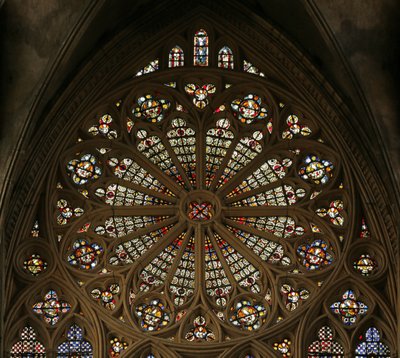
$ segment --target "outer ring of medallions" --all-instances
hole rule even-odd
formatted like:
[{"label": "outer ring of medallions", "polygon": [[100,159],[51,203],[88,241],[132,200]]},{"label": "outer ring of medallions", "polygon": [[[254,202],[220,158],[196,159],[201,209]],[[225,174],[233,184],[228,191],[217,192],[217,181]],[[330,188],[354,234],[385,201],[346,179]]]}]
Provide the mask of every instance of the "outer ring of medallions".
[{"label": "outer ring of medallions", "polygon": [[[219,219],[221,215],[221,202],[219,198],[213,193],[207,190],[194,190],[184,194],[180,197],[179,206],[179,212],[181,217],[185,219],[189,223],[195,225],[201,224],[202,226],[206,226]],[[213,208],[213,215],[211,219],[203,221],[199,220],[193,220],[188,217],[188,211],[189,203],[194,201],[199,202],[208,202],[212,204]]]}]

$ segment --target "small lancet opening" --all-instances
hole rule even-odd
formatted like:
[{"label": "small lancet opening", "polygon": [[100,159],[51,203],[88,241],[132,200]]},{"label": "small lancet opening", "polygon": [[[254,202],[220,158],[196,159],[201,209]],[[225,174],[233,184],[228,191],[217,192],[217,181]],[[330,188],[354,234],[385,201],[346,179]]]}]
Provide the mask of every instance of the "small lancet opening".
[{"label": "small lancet opening", "polygon": [[225,46],[219,50],[218,55],[218,67],[221,68],[234,70],[234,63],[233,61],[234,59],[232,50],[229,47]]},{"label": "small lancet opening", "polygon": [[201,29],[195,33],[194,40],[194,66],[208,66],[208,36],[206,31],[202,29]]},{"label": "small lancet opening", "polygon": [[177,45],[171,49],[169,53],[169,58],[168,67],[170,68],[179,67],[183,67],[184,65],[184,52],[180,46]]}]

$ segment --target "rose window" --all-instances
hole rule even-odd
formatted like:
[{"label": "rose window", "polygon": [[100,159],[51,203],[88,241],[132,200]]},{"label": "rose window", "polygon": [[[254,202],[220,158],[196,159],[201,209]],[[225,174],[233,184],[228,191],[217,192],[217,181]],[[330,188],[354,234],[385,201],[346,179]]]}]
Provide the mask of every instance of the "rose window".
[{"label": "rose window", "polygon": [[[11,353],[41,354],[45,352],[82,356],[193,357],[201,350],[201,356],[220,357],[312,356],[365,354],[371,346],[380,343],[384,354],[388,352],[391,325],[375,319],[390,316],[389,300],[378,300],[377,291],[394,292],[388,263],[391,253],[385,256],[377,222],[384,219],[361,206],[361,199],[370,188],[378,199],[380,195],[374,186],[363,188],[360,183],[372,179],[356,164],[336,119],[323,103],[321,91],[314,98],[304,84],[291,72],[279,79],[279,71],[262,66],[264,62],[255,58],[257,66],[243,57],[246,51],[228,47],[221,41],[210,41],[206,29],[192,33],[193,47],[172,44],[166,55],[134,68],[129,77],[117,77],[104,86],[79,97],[80,105],[61,130],[52,150],[40,157],[46,174],[37,177],[41,187],[27,196],[20,208],[21,216],[35,204],[38,215],[29,228],[29,240],[25,240],[26,224],[15,230],[23,250],[6,253],[15,264],[11,270],[19,280],[5,289],[10,301],[15,300],[7,311],[6,329],[11,331],[23,324],[18,334],[4,344]],[[20,288],[24,290],[24,301],[14,292]],[[279,58],[280,66],[289,64]]]},{"label": "rose window", "polygon": [[[273,92],[259,84],[244,91],[234,85],[222,86],[220,80],[209,75],[206,85],[199,79],[172,85],[166,81],[152,84],[158,90],[137,90],[115,104],[111,101],[105,111],[87,122],[80,132],[82,137],[70,150],[65,160],[65,173],[59,183],[55,208],[55,227],[72,276],[85,272],[87,280],[97,277],[98,282],[86,293],[91,303],[101,312],[138,331],[166,338],[178,335],[179,321],[184,321],[187,327],[180,340],[207,342],[238,338],[252,331],[266,330],[283,320],[290,320],[318,294],[324,280],[328,280],[341,249],[340,239],[346,232],[346,214],[349,204],[343,182],[345,178],[336,154],[324,140],[317,118],[305,117],[300,110],[291,109],[290,100],[283,104],[281,94]],[[104,121],[114,136],[93,136],[93,127]],[[197,331],[206,332],[213,339],[204,339]],[[68,205],[70,216],[60,219],[64,211]],[[83,213],[73,215],[75,207],[82,208]],[[125,287],[122,291],[110,287]],[[80,193],[79,200],[74,192]]]}]

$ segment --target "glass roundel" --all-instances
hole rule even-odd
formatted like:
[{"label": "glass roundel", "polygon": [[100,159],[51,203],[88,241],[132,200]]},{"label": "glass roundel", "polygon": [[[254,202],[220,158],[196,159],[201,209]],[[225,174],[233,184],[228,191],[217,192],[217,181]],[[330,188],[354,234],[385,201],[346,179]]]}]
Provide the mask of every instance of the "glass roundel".
[{"label": "glass roundel", "polygon": [[[79,277],[79,285],[87,290],[87,298],[100,313],[136,330],[165,338],[180,334],[180,339],[192,342],[194,329],[209,333],[195,340],[214,341],[238,338],[249,332],[267,329],[281,321],[295,319],[297,311],[315,295],[334,268],[346,229],[346,213],[349,205],[338,160],[334,151],[325,143],[316,119],[306,117],[283,102],[280,95],[265,91],[259,86],[245,90],[234,85],[224,86],[210,76],[205,83],[191,79],[194,84],[181,81],[182,88],[158,85],[158,91],[135,92],[112,101],[82,125],[78,141],[71,146],[64,160],[64,175],[59,179],[54,206],[54,227],[72,278]],[[187,90],[188,86],[214,88],[200,107]],[[106,131],[97,131],[94,137],[92,129],[105,115],[108,119]],[[72,214],[60,220],[60,202],[65,202]],[[293,117],[298,118],[297,125],[308,131],[290,131]],[[196,317],[203,317],[202,324],[194,324]],[[177,329],[182,321],[187,329]],[[78,208],[81,215],[74,214]]]}]

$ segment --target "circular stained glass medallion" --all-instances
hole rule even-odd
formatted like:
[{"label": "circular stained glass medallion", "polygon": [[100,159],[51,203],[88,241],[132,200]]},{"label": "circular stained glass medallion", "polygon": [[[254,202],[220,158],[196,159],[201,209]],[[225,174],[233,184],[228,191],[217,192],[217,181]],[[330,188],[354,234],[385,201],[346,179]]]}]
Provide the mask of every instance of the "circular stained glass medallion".
[{"label": "circular stained glass medallion", "polygon": [[[109,282],[99,283],[109,275],[116,275],[113,281],[130,294],[120,296],[121,304],[130,315],[124,322],[134,326],[136,331],[167,338],[178,334],[180,322],[188,327],[180,339],[198,341],[195,331],[218,333],[219,340],[240,338],[243,334],[270,328],[282,320],[296,319],[297,307],[307,305],[309,301],[304,298],[300,306],[298,288],[289,298],[293,304],[280,316],[278,307],[286,308],[288,298],[281,293],[287,282],[276,284],[278,276],[299,282],[299,287],[311,297],[318,294],[318,285],[332,270],[340,247],[337,230],[343,235],[347,227],[335,225],[323,215],[316,215],[314,211],[336,200],[343,200],[345,189],[338,190],[341,178],[337,158],[333,151],[309,130],[306,137],[300,130],[289,136],[281,135],[288,130],[287,114],[279,112],[277,102],[269,90],[268,101],[260,89],[243,96],[231,86],[229,96],[210,79],[208,86],[213,89],[213,96],[208,96],[201,109],[187,94],[187,87],[165,88],[164,93],[134,93],[114,109],[111,103],[106,113],[112,115],[114,129],[122,135],[112,139],[89,136],[87,140],[71,147],[62,189],[58,191],[58,201],[67,202],[70,212],[82,207],[85,214],[68,217],[66,229],[56,222],[54,226],[65,234],[61,243],[65,249],[71,270],[98,276],[98,287],[108,288]],[[92,303],[104,316],[113,311],[93,300],[92,290],[87,291]],[[202,317],[207,314],[210,318],[195,327],[193,317]],[[300,124],[317,131],[318,125],[309,121]],[[101,289],[97,295],[107,304],[113,297],[101,297]],[[341,213],[346,213],[348,202],[341,209]],[[183,94],[177,98],[173,91]]]}]

